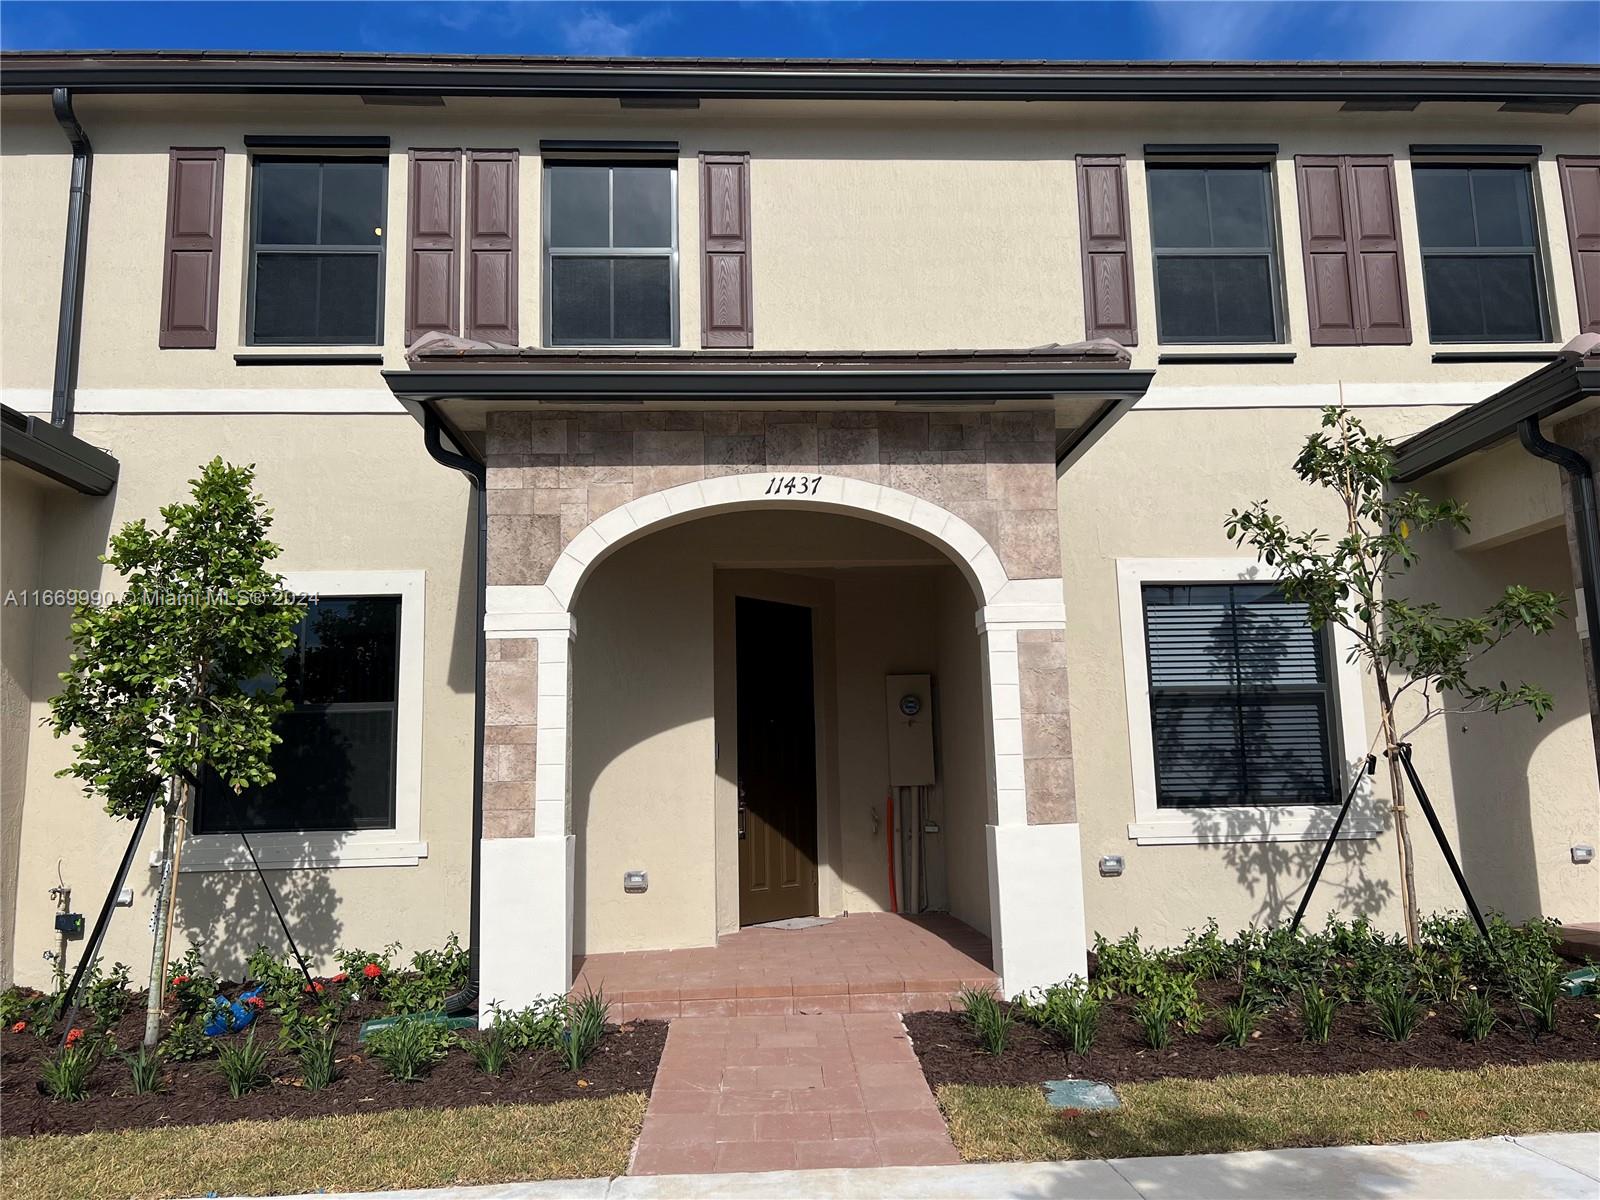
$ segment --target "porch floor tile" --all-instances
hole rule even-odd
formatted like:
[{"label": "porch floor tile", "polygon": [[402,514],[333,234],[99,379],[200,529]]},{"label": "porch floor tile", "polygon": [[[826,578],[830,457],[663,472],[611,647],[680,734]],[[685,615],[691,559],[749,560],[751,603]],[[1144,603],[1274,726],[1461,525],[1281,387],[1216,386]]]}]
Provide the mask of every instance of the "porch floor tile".
[{"label": "porch floor tile", "polygon": [[801,929],[747,928],[719,939],[717,946],[577,956],[573,992],[604,990],[618,1019],[894,1012],[947,1007],[961,987],[995,985],[990,939],[944,913],[915,917],[881,913],[844,915],[824,925]]},{"label": "porch floor tile", "polygon": [[898,1013],[846,1013],[685,1017],[673,1020],[630,1169],[633,1175],[669,1174],[686,1170],[730,1172],[817,1166],[877,1166],[954,1164],[960,1161]]}]

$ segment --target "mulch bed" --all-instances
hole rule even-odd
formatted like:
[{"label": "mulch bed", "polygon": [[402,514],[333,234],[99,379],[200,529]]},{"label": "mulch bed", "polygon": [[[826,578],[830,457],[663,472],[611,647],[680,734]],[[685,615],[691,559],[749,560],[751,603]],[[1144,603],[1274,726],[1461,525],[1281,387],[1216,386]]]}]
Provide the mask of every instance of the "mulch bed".
[{"label": "mulch bed", "polygon": [[[37,1084],[41,1062],[56,1050],[57,1039],[43,1042],[32,1033],[0,1032],[0,1133],[16,1136],[341,1115],[399,1109],[460,1107],[470,1105],[543,1103],[651,1090],[666,1038],[667,1024],[659,1021],[636,1021],[610,1027],[584,1068],[576,1074],[565,1071],[549,1051],[513,1055],[501,1076],[491,1077],[478,1070],[464,1050],[455,1047],[420,1081],[405,1083],[394,1080],[357,1040],[362,1020],[388,1014],[381,1004],[352,1004],[340,1028],[335,1051],[341,1076],[325,1089],[309,1092],[301,1085],[295,1057],[277,1052],[278,1022],[269,1014],[257,1019],[257,1042],[268,1048],[272,1084],[233,1100],[214,1058],[167,1065],[160,1093],[134,1095],[128,1066],[116,1055],[104,1055],[90,1077],[88,1098],[78,1103],[57,1102],[40,1093]],[[142,1040],[145,1018],[143,1006],[135,1006],[117,1026],[115,1043],[124,1050],[136,1049]]]},{"label": "mulch bed", "polygon": [[[1109,1083],[1142,1082],[1169,1078],[1205,1079],[1238,1074],[1327,1075],[1410,1068],[1476,1069],[1483,1066],[1600,1060],[1600,1023],[1594,998],[1561,999],[1556,1030],[1531,1042],[1514,1010],[1501,1010],[1502,1024],[1484,1041],[1474,1044],[1459,1038],[1455,1014],[1446,1005],[1433,1010],[1406,1043],[1385,1042],[1372,1028],[1371,1016],[1359,1005],[1340,1008],[1328,1044],[1314,1045],[1304,1041],[1297,1006],[1282,1006],[1264,1015],[1257,1028],[1259,1035],[1242,1047],[1222,1045],[1220,1024],[1213,1017],[1193,1036],[1175,1031],[1172,1045],[1160,1052],[1149,1048],[1132,1016],[1133,1001],[1120,997],[1103,1005],[1097,1039],[1087,1055],[1071,1054],[1056,1037],[1019,1020],[1012,1027],[1005,1051],[998,1058],[983,1051],[961,1013],[947,1012],[906,1013],[903,1018],[929,1085],[966,1084],[993,1086],[1031,1085],[1062,1078],[1086,1078]],[[1202,995],[1210,1007],[1219,1007],[1237,998],[1236,986],[1201,984]]]}]

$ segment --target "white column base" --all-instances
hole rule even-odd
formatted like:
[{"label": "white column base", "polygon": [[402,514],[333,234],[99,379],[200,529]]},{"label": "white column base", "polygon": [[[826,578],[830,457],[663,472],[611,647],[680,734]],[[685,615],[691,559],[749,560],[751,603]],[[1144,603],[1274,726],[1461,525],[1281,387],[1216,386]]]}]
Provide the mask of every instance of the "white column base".
[{"label": "white column base", "polygon": [[1031,989],[1059,982],[1072,975],[1087,976],[1087,953],[1079,825],[1059,824],[986,826],[994,968],[1000,978],[1001,994],[1008,999]]},{"label": "white column base", "polygon": [[482,844],[479,970],[480,974],[479,1021],[487,1022],[492,1002],[509,1009],[523,1009],[543,997],[565,994],[571,983],[575,837],[569,836],[485,839]]}]

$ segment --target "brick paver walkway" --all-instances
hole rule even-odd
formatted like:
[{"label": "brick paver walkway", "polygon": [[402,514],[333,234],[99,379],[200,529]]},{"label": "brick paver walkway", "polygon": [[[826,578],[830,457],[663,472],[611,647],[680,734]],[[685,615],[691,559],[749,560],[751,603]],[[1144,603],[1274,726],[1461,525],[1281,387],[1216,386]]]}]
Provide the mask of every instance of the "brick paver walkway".
[{"label": "brick paver walkway", "polygon": [[691,1017],[672,1021],[630,1172],[635,1175],[723,1171],[763,1171],[799,1168],[955,1164],[960,1161],[897,1012],[834,1013]]},{"label": "brick paver walkway", "polygon": [[791,1013],[896,1012],[945,1008],[962,986],[995,986],[989,939],[954,918],[940,914],[918,917],[876,913],[843,916],[825,925],[803,929],[747,928],[720,938],[716,946],[589,955],[577,958],[573,992],[602,988],[611,1003],[613,1019],[670,1019],[682,1016],[783,1015]]}]

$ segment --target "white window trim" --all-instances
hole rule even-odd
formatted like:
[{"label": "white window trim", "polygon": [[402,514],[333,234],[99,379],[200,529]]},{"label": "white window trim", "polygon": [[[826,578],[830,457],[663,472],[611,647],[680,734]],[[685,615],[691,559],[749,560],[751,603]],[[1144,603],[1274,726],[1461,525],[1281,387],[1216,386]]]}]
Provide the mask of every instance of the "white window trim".
[{"label": "white window trim", "polygon": [[[1142,586],[1148,583],[1223,583],[1273,580],[1277,573],[1253,558],[1118,558],[1117,567],[1120,618],[1134,796],[1135,820],[1127,826],[1128,837],[1141,845],[1230,844],[1325,840],[1337,815],[1338,805],[1254,805],[1196,809],[1158,808]],[[1354,640],[1346,630],[1333,626],[1331,662],[1341,760],[1341,799],[1363,767],[1367,742],[1362,673],[1359,663],[1349,661]],[[1384,821],[1369,784],[1363,782],[1339,839],[1373,839],[1383,831]]]},{"label": "white window trim", "polygon": [[[357,866],[415,866],[429,851],[420,834],[423,708],[423,674],[425,570],[399,571],[282,571],[286,587],[291,591],[320,596],[398,596],[401,600],[397,692],[397,756],[395,770],[395,826],[391,829],[368,829],[345,832],[265,833],[251,835],[250,842],[263,869]],[[180,872],[253,870],[252,863],[240,837],[236,833],[187,836],[180,862]]]}]

